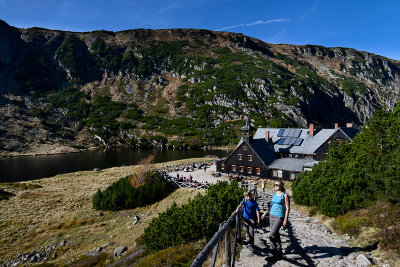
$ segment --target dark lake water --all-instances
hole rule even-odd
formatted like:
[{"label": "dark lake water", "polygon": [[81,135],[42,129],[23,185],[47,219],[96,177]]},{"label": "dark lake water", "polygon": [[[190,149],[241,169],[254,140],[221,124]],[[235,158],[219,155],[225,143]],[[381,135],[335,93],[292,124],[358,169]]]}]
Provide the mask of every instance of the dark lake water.
[{"label": "dark lake water", "polygon": [[189,158],[203,157],[209,155],[222,157],[227,155],[226,150],[153,150],[131,149],[122,149],[124,150],[106,151],[88,151],[77,153],[54,155],[35,156],[4,159],[0,160],[0,182],[8,182],[25,181],[53,176],[58,174],[78,171],[91,170],[98,168],[102,169],[107,168],[135,164],[144,158],[152,154],[155,156],[155,162],[157,163]]}]

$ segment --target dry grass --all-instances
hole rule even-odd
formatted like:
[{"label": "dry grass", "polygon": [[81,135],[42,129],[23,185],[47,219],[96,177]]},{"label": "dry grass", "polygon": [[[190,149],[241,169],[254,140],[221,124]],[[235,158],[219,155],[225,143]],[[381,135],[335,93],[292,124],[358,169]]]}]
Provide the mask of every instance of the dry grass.
[{"label": "dry grass", "polygon": [[393,266],[400,266],[400,259],[399,255],[400,247],[400,204],[392,204],[384,202],[377,202],[368,207],[348,212],[344,215],[332,218],[322,215],[316,207],[309,207],[294,204],[295,208],[303,212],[314,219],[320,219],[324,225],[335,230],[340,235],[347,234],[353,237],[347,241],[350,245],[355,247],[366,248],[378,243],[378,248],[372,251],[373,255],[378,258],[382,258],[386,260]]},{"label": "dry grass", "polygon": [[[131,249],[136,239],[142,234],[144,229],[152,219],[169,207],[175,202],[179,205],[185,203],[199,193],[199,190],[189,189],[178,189],[167,198],[157,203],[144,207],[116,212],[104,211],[103,216],[99,216],[99,212],[92,208],[92,197],[99,189],[103,190],[117,180],[133,173],[137,166],[127,166],[107,169],[100,171],[87,171],[58,175],[54,177],[37,180],[30,182],[41,186],[41,188],[20,188],[15,191],[16,196],[9,199],[1,201],[0,210],[0,263],[6,263],[9,257],[15,258],[18,253],[26,253],[38,248],[59,244],[63,239],[67,240],[67,246],[57,248],[58,257],[51,262],[57,264],[65,263],[76,258],[83,253],[94,249],[105,244],[113,244],[106,250],[112,250],[116,247],[123,245]],[[202,162],[207,159],[202,158],[158,164],[154,167],[161,168],[166,164],[171,165],[189,162]],[[132,216],[144,214],[146,215],[134,226]]]}]

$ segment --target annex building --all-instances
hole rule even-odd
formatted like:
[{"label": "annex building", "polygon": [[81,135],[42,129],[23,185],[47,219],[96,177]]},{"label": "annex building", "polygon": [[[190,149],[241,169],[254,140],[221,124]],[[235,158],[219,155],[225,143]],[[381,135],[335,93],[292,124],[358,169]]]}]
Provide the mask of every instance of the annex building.
[{"label": "annex building", "polygon": [[278,179],[293,180],[300,173],[304,171],[311,170],[313,166],[326,157],[331,142],[336,139],[338,142],[351,141],[359,131],[349,122],[346,127],[340,127],[335,122],[335,128],[331,129],[315,129],[314,124],[310,124],[308,129],[300,129],[258,128],[254,135],[250,137],[250,132],[251,126],[248,118],[246,125],[241,128],[243,132],[243,136],[236,148],[230,155],[221,160],[217,161],[217,171],[235,175],[249,176],[272,179]]}]

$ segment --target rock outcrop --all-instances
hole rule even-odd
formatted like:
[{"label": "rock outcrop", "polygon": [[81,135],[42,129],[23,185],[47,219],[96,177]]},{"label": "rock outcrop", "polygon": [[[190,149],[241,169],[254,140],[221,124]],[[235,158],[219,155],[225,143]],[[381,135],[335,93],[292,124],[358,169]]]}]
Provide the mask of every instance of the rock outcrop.
[{"label": "rock outcrop", "polygon": [[[255,125],[279,127],[284,126],[305,126],[311,122],[326,127],[332,127],[335,122],[341,123],[352,122],[357,125],[363,125],[377,108],[392,109],[400,98],[400,62],[369,53],[348,48],[315,46],[275,45],[236,33],[189,29],[153,30],[129,30],[118,32],[99,31],[78,33],[37,28],[17,29],[0,20],[0,153],[4,155],[15,153],[36,153],[42,144],[63,144],[74,147],[102,146],[109,148],[121,146],[200,147],[211,145],[226,145],[237,137],[237,127],[230,125],[229,121],[241,119],[249,113]],[[109,102],[95,103],[98,95],[109,97]],[[234,136],[228,136],[228,132],[233,132]]]}]

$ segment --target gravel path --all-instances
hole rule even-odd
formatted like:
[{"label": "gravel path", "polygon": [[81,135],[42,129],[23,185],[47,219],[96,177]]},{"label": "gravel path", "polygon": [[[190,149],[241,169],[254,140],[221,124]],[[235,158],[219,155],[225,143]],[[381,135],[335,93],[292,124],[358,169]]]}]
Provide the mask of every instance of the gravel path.
[{"label": "gravel path", "polygon": [[[354,248],[349,246],[346,241],[322,225],[319,220],[312,219],[296,209],[291,208],[287,230],[280,230],[284,255],[281,259],[273,261],[269,261],[265,258],[268,252],[269,235],[269,223],[267,217],[263,222],[262,227],[256,229],[255,239],[256,253],[251,253],[246,246],[243,246],[239,260],[235,266],[253,266],[317,266],[367,266],[371,264],[370,260],[364,254],[368,255],[366,251],[361,252],[359,248]],[[268,201],[272,198],[272,192],[259,192],[259,196],[258,203],[262,212],[266,210]],[[378,266],[390,266],[384,265],[375,261]]]}]

